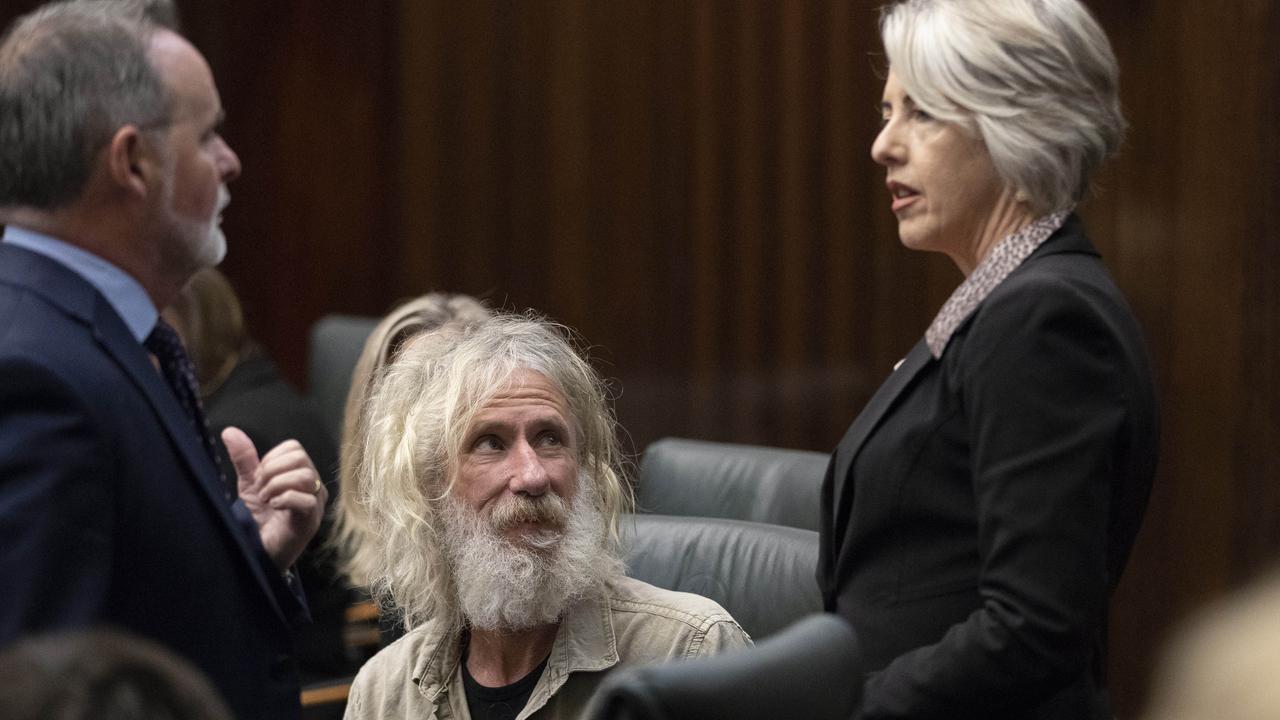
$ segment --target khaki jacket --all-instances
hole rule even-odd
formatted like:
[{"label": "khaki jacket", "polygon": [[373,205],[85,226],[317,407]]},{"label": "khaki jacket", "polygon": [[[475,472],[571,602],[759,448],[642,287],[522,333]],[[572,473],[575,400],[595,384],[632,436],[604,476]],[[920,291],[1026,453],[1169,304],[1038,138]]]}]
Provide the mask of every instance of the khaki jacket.
[{"label": "khaki jacket", "polygon": [[[562,622],[545,669],[517,720],[567,720],[581,717],[597,686],[610,668],[705,656],[751,645],[751,639],[719,604],[698,595],[663,590],[631,578],[622,577],[609,582],[605,598],[581,603],[570,610]],[[470,720],[459,666],[460,654],[459,634],[429,621],[382,650],[361,669],[352,686],[344,720],[390,720],[407,719]]]}]

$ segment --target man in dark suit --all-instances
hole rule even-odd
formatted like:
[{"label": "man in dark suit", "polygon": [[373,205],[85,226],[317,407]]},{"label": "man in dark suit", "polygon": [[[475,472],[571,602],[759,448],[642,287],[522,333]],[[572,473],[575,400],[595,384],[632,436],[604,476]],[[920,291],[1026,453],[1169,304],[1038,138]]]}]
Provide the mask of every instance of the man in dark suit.
[{"label": "man in dark suit", "polygon": [[197,50],[177,34],[146,20],[142,3],[97,1],[51,4],[16,21],[0,46],[0,221],[7,227],[0,248],[0,579],[0,645],[27,633],[108,623],[156,640],[190,659],[213,680],[238,718],[290,718],[299,715],[297,670],[291,658],[289,625],[306,619],[305,603],[291,566],[320,523],[326,492],[308,455],[296,442],[284,443],[259,458],[251,442],[235,428],[224,432],[240,498],[224,482],[204,427],[188,361],[170,327],[156,318],[194,271],[220,261],[226,247],[217,220],[229,197],[224,186],[239,174],[239,160],[217,133],[223,110],[209,68]]}]

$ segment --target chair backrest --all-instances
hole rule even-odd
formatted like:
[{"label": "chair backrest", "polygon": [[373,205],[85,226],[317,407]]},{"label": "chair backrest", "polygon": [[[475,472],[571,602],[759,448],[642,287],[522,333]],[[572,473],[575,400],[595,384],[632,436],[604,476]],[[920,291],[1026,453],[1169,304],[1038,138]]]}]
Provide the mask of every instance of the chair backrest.
[{"label": "chair backrest", "polygon": [[327,315],[316,322],[311,328],[308,356],[308,393],[320,411],[322,419],[336,443],[340,442],[343,413],[353,371],[364,344],[380,319],[375,317],[344,315]]},{"label": "chair backrest", "polygon": [[807,614],[823,610],[815,575],[818,551],[817,532],[795,528],[714,518],[637,514],[624,517],[622,524],[623,545],[629,576],[662,588],[699,594],[719,602],[753,638],[764,638]]},{"label": "chair backrest", "polygon": [[746,720],[782,718],[804,718],[808,720],[844,720],[852,716],[860,698],[862,677],[857,639],[851,625],[838,615],[818,613],[800,621],[752,648],[709,658],[617,670],[605,678],[591,702],[590,720]]},{"label": "chair backrest", "polygon": [[665,437],[649,445],[643,455],[636,489],[638,510],[647,513],[717,517],[776,524],[817,531],[818,527],[820,488],[830,456],[816,452]]}]

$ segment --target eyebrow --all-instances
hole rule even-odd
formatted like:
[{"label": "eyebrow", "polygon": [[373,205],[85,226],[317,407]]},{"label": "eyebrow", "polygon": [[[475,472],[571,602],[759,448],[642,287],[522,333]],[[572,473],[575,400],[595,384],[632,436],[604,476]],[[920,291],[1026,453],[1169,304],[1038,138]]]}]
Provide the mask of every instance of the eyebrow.
[{"label": "eyebrow", "polygon": [[[877,108],[882,112],[892,109],[892,103],[887,100],[882,99]],[[918,106],[910,95],[903,95],[903,104],[912,108],[917,108]]]},{"label": "eyebrow", "polygon": [[[510,427],[513,423],[501,420],[480,420],[475,423],[467,434],[470,438],[489,433],[496,429]],[[571,425],[558,416],[549,414],[535,417],[528,424],[533,426],[548,427],[565,433],[570,429]]]}]

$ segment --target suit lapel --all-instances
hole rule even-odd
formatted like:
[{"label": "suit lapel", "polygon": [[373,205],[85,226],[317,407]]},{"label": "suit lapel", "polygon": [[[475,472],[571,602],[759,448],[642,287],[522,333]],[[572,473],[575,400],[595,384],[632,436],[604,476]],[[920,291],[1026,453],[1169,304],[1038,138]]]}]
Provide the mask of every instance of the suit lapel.
[{"label": "suit lapel", "polygon": [[133,337],[118,314],[91,284],[58,262],[27,250],[0,243],[0,281],[24,288],[59,308],[72,320],[88,326],[100,347],[123,371],[146,399],[187,468],[184,479],[174,478],[174,482],[189,482],[221,518],[228,535],[238,548],[270,603],[282,620],[289,622],[278,602],[263,568],[265,553],[235,517],[216,469],[168,386],[151,363],[147,352]]},{"label": "suit lapel", "polygon": [[94,336],[102,348],[126,373],[151,406],[190,471],[190,475],[197,479],[202,492],[218,502],[219,506],[226,504],[224,488],[220,486],[214,466],[192,429],[190,422],[168,386],[152,364],[146,350],[132,337],[107,303],[100,302],[96,310],[93,325]]},{"label": "suit lapel", "polygon": [[228,534],[239,549],[275,611],[283,620],[288,621],[279,605],[263,570],[261,558],[264,554],[256,543],[246,535],[246,528],[236,519],[226,488],[213,463],[173,393],[151,362],[147,352],[130,334],[118,316],[105,300],[99,299],[93,325],[94,336],[106,353],[114,359],[146,398],[187,468],[186,478],[216,511],[227,527]]},{"label": "suit lapel", "polygon": [[[852,499],[846,496],[853,491],[853,484],[847,481],[852,464],[869,435],[878,425],[889,408],[917,374],[933,360],[923,337],[912,349],[893,373],[881,386],[850,427],[838,445],[835,453],[832,477],[832,509],[836,514],[834,530],[842,534],[847,523],[848,508],[852,507]],[[839,547],[843,538],[836,538],[833,547]]]}]

